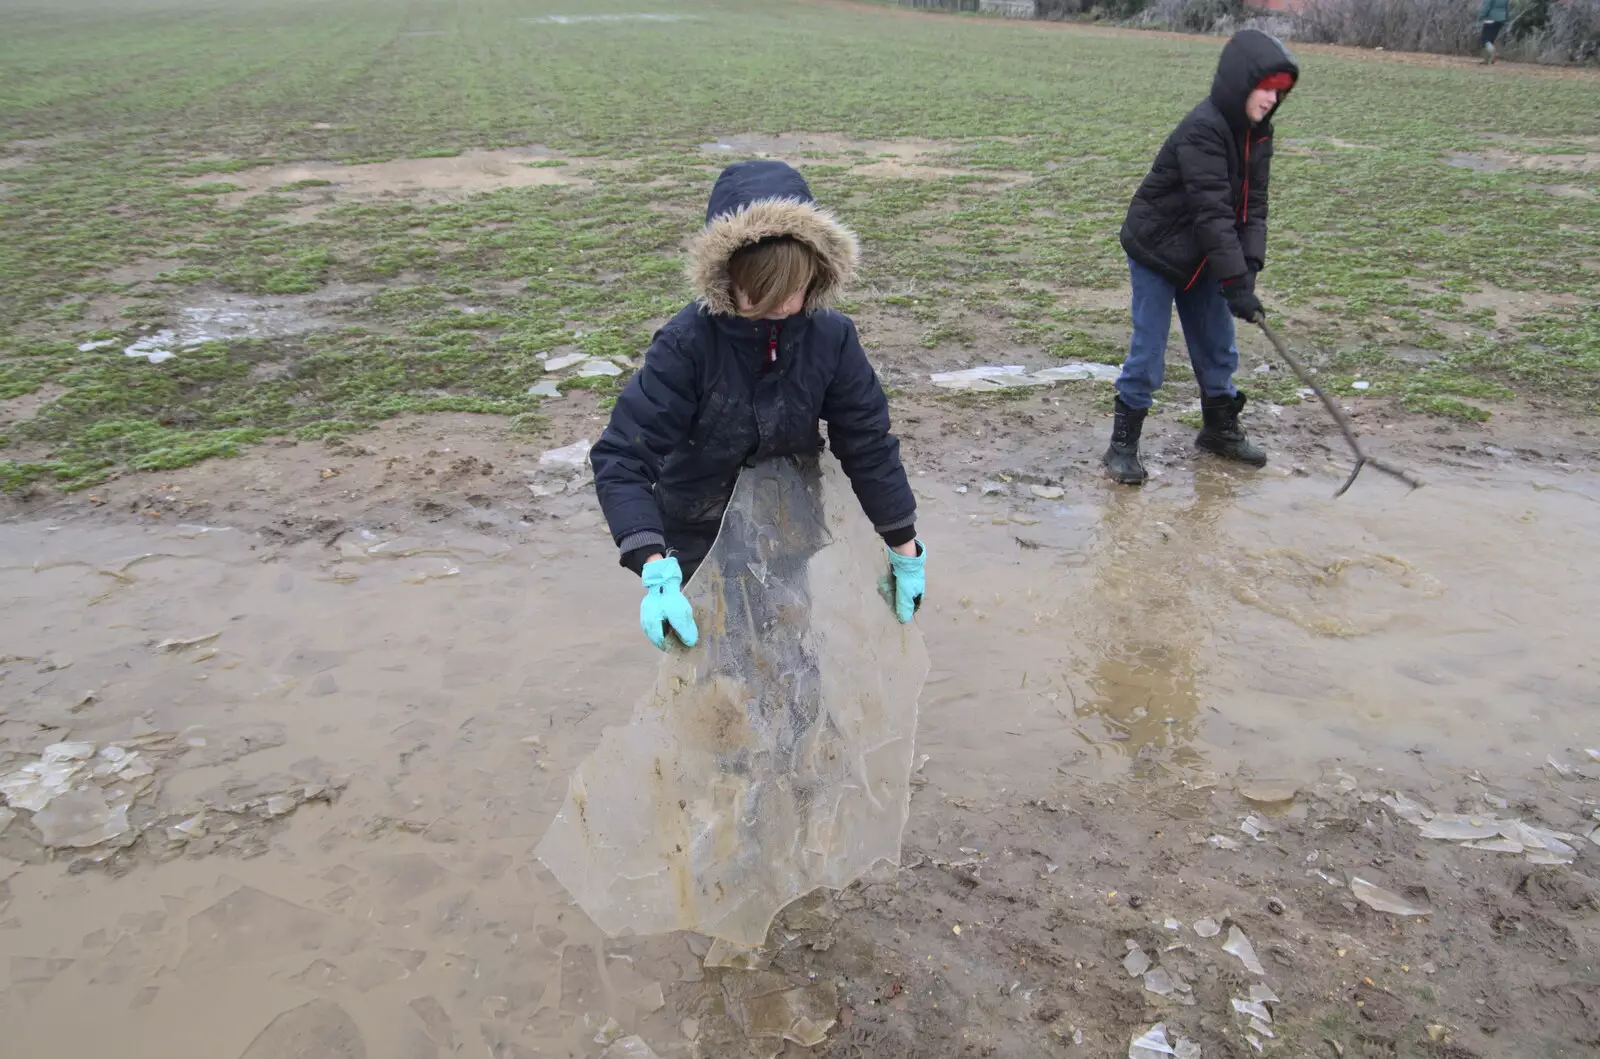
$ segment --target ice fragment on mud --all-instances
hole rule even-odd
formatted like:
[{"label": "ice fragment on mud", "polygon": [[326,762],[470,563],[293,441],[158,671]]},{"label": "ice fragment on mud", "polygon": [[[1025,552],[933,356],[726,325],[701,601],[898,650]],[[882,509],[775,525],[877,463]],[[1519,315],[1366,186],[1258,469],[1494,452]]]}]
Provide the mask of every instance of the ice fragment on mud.
[{"label": "ice fragment on mud", "polygon": [[658,1059],[657,1055],[641,1037],[635,1035],[622,1038],[615,1041],[601,1053],[600,1059]]},{"label": "ice fragment on mud", "polygon": [[599,377],[603,376],[614,377],[622,374],[624,370],[611,361],[601,358],[589,358],[577,367],[576,377],[580,378]]},{"label": "ice fragment on mud", "polygon": [[1220,925],[1213,919],[1208,917],[1197,921],[1193,925],[1196,934],[1203,938],[1210,938],[1218,936],[1221,931]]},{"label": "ice fragment on mud", "polygon": [[1172,976],[1166,969],[1157,968],[1144,973],[1144,989],[1161,996],[1169,996],[1178,991],[1178,987]]},{"label": "ice fragment on mud", "polygon": [[80,848],[90,847],[120,836],[128,831],[127,804],[108,805],[104,795],[98,788],[90,786],[67,792],[55,798],[43,809],[35,814],[32,821],[46,846]]},{"label": "ice fragment on mud", "polygon": [[1128,1052],[1128,1059],[1157,1059],[1161,1056],[1176,1054],[1168,1040],[1165,1023],[1157,1024],[1141,1035],[1135,1037],[1131,1040]]},{"label": "ice fragment on mud", "polygon": [[213,641],[220,637],[221,631],[185,638],[172,638],[162,641],[155,646],[157,650],[176,652]]},{"label": "ice fragment on mud", "polygon": [[1020,365],[986,365],[975,368],[931,374],[931,382],[936,388],[983,391],[1044,384],[1040,382],[1030,381],[1027,377],[1027,369]]},{"label": "ice fragment on mud", "polygon": [[156,365],[172,358],[176,355],[170,349],[177,342],[177,334],[169,329],[164,329],[137,341],[124,349],[124,355],[130,358],[144,358]]},{"label": "ice fragment on mud", "polygon": [[1357,877],[1351,880],[1351,889],[1357,899],[1378,911],[1405,916],[1424,916],[1431,915],[1432,909],[1410,901],[1400,895]]},{"label": "ice fragment on mud", "polygon": [[1266,805],[1283,803],[1295,799],[1299,789],[1298,783],[1286,780],[1259,779],[1250,781],[1239,788],[1239,793],[1248,801]]},{"label": "ice fragment on mud", "polygon": [[1241,844],[1238,841],[1226,836],[1220,834],[1211,836],[1208,840],[1209,844],[1219,849],[1227,851],[1235,851],[1241,848]]},{"label": "ice fragment on mud", "polygon": [[1234,925],[1230,927],[1227,943],[1223,947],[1223,951],[1240,959],[1247,970],[1254,974],[1263,975],[1265,971],[1256,954],[1252,944],[1238,926]]},{"label": "ice fragment on mud", "polygon": [[1121,372],[1121,366],[1082,362],[1071,362],[1031,373],[1031,379],[1043,382],[1072,381],[1084,381],[1115,382]]},{"label": "ice fragment on mud", "polygon": [[62,742],[46,746],[41,755],[41,761],[48,763],[56,763],[70,761],[85,761],[95,755],[95,747],[93,743],[85,742]]},{"label": "ice fragment on mud", "polygon": [[1270,1012],[1262,1002],[1254,1000],[1245,1000],[1234,998],[1231,1002],[1234,1012],[1269,1023],[1273,1020]]},{"label": "ice fragment on mud", "polygon": [[203,837],[206,833],[206,829],[203,812],[168,828],[167,833],[170,840],[175,841],[186,841]]},{"label": "ice fragment on mud", "polygon": [[591,444],[586,438],[564,447],[545,451],[540,455],[539,468],[545,470],[570,471],[581,471],[589,468],[589,455]]},{"label": "ice fragment on mud", "polygon": [[1421,825],[1420,838],[1462,841],[1487,839],[1500,835],[1500,822],[1491,816],[1440,813]]},{"label": "ice fragment on mud", "polygon": [[85,742],[63,742],[45,746],[39,760],[27,764],[15,771],[0,777],[0,793],[11,807],[37,813],[46,808],[54,799],[63,795],[71,789],[74,780],[86,766],[85,762],[96,754],[94,744]]},{"label": "ice fragment on mud", "polygon": [[773,954],[758,947],[747,947],[733,944],[720,937],[712,940],[710,947],[704,959],[704,966],[708,968],[725,968],[743,970],[761,970],[770,965]]},{"label": "ice fragment on mud", "polygon": [[788,1040],[810,1048],[822,1043],[837,1020],[838,1000],[836,989],[831,982],[822,981],[796,987],[783,975],[764,972],[755,974],[724,977],[722,985],[726,1010],[749,1040]]},{"label": "ice fragment on mud", "polygon": [[584,362],[589,359],[588,355],[581,353],[574,353],[548,359],[544,363],[544,369],[548,372],[555,372]]},{"label": "ice fragment on mud", "polygon": [[1563,855],[1542,850],[1535,850],[1528,853],[1525,859],[1530,863],[1542,866],[1558,866],[1571,864],[1575,858],[1570,855]]},{"label": "ice fragment on mud", "polygon": [[1250,992],[1250,1000],[1263,1003],[1270,1002],[1275,1003],[1279,1002],[1279,998],[1270,986],[1263,983],[1256,983],[1251,985]]},{"label": "ice fragment on mud", "polygon": [[1150,967],[1151,961],[1148,955],[1141,949],[1136,947],[1128,952],[1123,962],[1124,969],[1130,977],[1140,977]]},{"label": "ice fragment on mud", "polygon": [[[629,725],[609,729],[572,779],[565,802],[536,853],[589,916],[608,934],[692,930],[746,946],[762,945],[776,910],[818,887],[842,889],[880,860],[897,860],[909,803],[916,700],[929,663],[916,625],[900,625],[875,587],[888,577],[881,542],[863,516],[846,478],[832,459],[809,456],[769,460],[742,470],[715,545],[685,590],[702,630],[699,646],[666,654],[651,692],[638,703]],[[750,570],[753,564],[767,571],[764,585]]]},{"label": "ice fragment on mud", "polygon": [[1187,1038],[1179,1038],[1175,1045],[1174,1054],[1178,1059],[1201,1059],[1202,1052],[1199,1044]]},{"label": "ice fragment on mud", "polygon": [[1433,812],[1404,794],[1398,791],[1391,795],[1385,795],[1380,799],[1381,803],[1393,810],[1399,818],[1420,827],[1434,816]]}]

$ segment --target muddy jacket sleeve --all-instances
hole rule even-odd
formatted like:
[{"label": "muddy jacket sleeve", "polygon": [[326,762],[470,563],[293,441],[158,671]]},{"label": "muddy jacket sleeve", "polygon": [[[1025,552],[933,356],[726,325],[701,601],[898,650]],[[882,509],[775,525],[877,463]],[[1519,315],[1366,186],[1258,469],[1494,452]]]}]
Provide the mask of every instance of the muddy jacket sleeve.
[{"label": "muddy jacket sleeve", "polygon": [[1248,176],[1245,226],[1240,238],[1244,257],[1250,269],[1257,272],[1264,268],[1266,255],[1269,177],[1272,154],[1272,139],[1270,131],[1252,130],[1250,162]]},{"label": "muddy jacket sleeve", "polygon": [[1213,276],[1226,280],[1244,275],[1248,270],[1235,221],[1233,195],[1228,172],[1227,153],[1233,146],[1225,133],[1204,122],[1191,122],[1177,148],[1179,170],[1194,217],[1195,235]]},{"label": "muddy jacket sleeve", "polygon": [[862,508],[879,534],[889,534],[915,525],[915,500],[900,458],[898,439],[891,433],[887,399],[861,345],[853,322],[847,324],[838,367],[824,397],[820,416],[827,423],[830,447],[849,479]]},{"label": "muddy jacket sleeve", "polygon": [[633,376],[618,399],[608,425],[590,455],[598,498],[615,542],[623,554],[651,545],[665,546],[662,517],[652,490],[664,460],[687,436],[697,408],[694,364],[672,340],[659,334],[646,353],[644,366]]}]

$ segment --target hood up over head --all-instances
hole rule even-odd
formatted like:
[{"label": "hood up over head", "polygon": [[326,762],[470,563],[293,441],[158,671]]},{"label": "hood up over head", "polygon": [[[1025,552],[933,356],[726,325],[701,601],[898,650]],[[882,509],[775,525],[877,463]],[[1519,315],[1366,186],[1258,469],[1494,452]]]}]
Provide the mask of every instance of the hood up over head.
[{"label": "hood up over head", "polygon": [[817,256],[817,272],[807,296],[805,310],[808,314],[830,306],[854,275],[859,258],[857,235],[816,203],[803,176],[789,164],[774,160],[756,160],[731,164],[719,175],[709,199],[705,228],[692,240],[686,272],[697,296],[709,313],[735,316],[738,306],[729,275],[729,262],[736,251],[767,239],[790,237],[807,245]]},{"label": "hood up over head", "polygon": [[[1276,74],[1286,74],[1293,80],[1298,80],[1299,70],[1298,65],[1283,43],[1276,38],[1259,30],[1247,29],[1235,34],[1225,46],[1221,54],[1210,93],[1211,100],[1236,132],[1249,128],[1250,122],[1245,111],[1245,104],[1251,92],[1265,79]],[[1284,89],[1279,93],[1279,107],[1291,89]],[[1276,105],[1261,123],[1269,122],[1276,111]]]}]

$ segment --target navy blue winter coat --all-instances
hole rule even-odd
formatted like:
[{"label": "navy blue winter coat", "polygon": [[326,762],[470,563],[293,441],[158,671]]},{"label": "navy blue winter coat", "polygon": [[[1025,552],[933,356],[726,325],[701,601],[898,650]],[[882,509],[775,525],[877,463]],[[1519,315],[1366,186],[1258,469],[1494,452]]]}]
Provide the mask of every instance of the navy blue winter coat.
[{"label": "navy blue winter coat", "polygon": [[[623,560],[642,549],[666,549],[673,525],[716,526],[730,498],[740,469],[745,463],[821,449],[819,421],[827,423],[829,442],[875,530],[897,543],[911,537],[916,506],[890,426],[886,397],[849,318],[828,307],[854,271],[858,253],[855,236],[815,202],[801,174],[781,161],[750,161],[729,166],[716,181],[707,210],[707,225],[691,246],[688,274],[698,297],[656,333],[641,368],[627,384],[591,457],[598,498]],[[781,321],[753,321],[739,316],[728,276],[729,258],[741,247],[780,235],[801,240],[816,252],[820,269],[801,314]]]}]

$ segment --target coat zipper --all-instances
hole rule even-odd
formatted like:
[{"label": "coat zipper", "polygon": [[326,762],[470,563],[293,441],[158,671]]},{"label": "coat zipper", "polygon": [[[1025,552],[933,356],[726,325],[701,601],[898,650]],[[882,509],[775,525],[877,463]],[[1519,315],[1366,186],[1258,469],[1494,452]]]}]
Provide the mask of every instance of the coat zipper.
[{"label": "coat zipper", "polygon": [[1240,220],[1248,223],[1248,207],[1250,180],[1250,147],[1251,133],[1247,128],[1244,143],[1244,169],[1242,183],[1242,200],[1239,215]]},{"label": "coat zipper", "polygon": [[767,356],[762,371],[763,378],[777,364],[779,349],[779,340],[781,325],[776,323],[769,324]]}]

